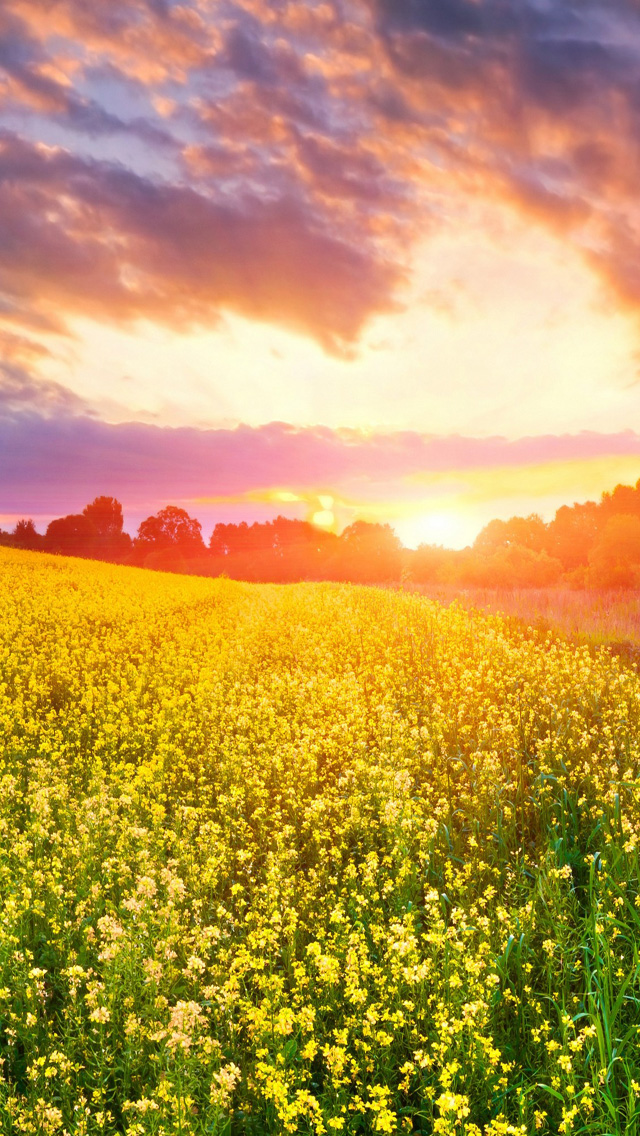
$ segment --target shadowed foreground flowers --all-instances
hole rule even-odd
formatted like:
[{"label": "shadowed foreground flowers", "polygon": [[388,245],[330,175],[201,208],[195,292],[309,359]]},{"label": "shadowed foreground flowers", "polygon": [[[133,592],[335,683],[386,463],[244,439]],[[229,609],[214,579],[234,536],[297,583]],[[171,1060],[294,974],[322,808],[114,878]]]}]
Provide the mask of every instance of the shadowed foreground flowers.
[{"label": "shadowed foreground flowers", "polygon": [[207,1134],[424,1132],[455,1136],[548,1133],[634,1134],[640,1112],[640,922],[639,679],[616,658],[518,633],[499,619],[441,607],[421,597],[323,583],[280,587],[194,579],[5,550],[0,553],[0,724],[4,738],[0,776],[0,1121],[6,1134]]}]

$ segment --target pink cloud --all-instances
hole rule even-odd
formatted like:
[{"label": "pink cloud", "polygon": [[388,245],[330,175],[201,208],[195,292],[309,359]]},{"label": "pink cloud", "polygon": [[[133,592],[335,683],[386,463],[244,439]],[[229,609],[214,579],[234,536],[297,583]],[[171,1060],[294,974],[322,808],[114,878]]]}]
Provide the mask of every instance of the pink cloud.
[{"label": "pink cloud", "polygon": [[60,513],[79,508],[96,493],[116,494],[130,510],[150,510],[170,501],[215,498],[235,500],[283,488],[302,494],[329,490],[357,500],[397,500],[417,491],[406,486],[417,477],[466,473],[497,468],[524,468],[550,462],[569,463],[625,455],[638,456],[640,470],[640,435],[630,431],[607,435],[588,432],[572,435],[525,437],[515,440],[501,438],[437,437],[410,432],[366,434],[355,431],[297,427],[277,422],[254,428],[246,426],[220,430],[170,429],[135,423],[112,425],[83,416],[67,416],[54,407],[56,417],[45,418],[26,413],[5,415],[0,421],[0,482],[3,487],[2,508],[5,513]]}]

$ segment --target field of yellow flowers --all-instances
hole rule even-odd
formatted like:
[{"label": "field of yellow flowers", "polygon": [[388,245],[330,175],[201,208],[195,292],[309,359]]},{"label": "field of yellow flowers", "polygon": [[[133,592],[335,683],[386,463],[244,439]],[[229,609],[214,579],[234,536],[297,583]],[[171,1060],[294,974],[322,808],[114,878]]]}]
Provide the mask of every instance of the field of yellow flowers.
[{"label": "field of yellow flowers", "polygon": [[640,679],[616,658],[514,630],[497,618],[439,606],[421,596],[330,584],[264,586],[173,576],[4,549],[0,553],[0,1130],[3,1134],[173,1136],[422,1132],[453,1136],[548,1133],[636,1135],[640,1113]]}]

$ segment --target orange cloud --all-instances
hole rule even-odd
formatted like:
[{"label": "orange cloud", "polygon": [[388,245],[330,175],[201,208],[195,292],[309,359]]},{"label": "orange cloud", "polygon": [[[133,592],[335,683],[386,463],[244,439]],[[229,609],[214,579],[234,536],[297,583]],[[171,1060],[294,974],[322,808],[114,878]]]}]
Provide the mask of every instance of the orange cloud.
[{"label": "orange cloud", "polygon": [[[191,320],[213,323],[224,309],[295,328],[335,351],[352,350],[372,314],[393,310],[413,245],[430,233],[455,232],[469,201],[501,202],[543,223],[578,248],[615,297],[636,308],[640,301],[637,271],[640,231],[636,194],[639,158],[636,96],[640,23],[637,11],[624,0],[510,5],[497,0],[356,0],[347,11],[333,0],[306,4],[260,0],[125,0],[115,5],[83,0],[5,0],[0,18],[0,56],[5,104],[29,124],[20,140],[5,133],[0,160],[2,224],[30,254],[19,259],[10,235],[3,285],[16,308],[59,320],[79,312],[114,321],[146,317],[174,326]],[[96,155],[112,136],[119,139],[120,168]],[[46,157],[33,146],[37,132],[58,148]]]}]

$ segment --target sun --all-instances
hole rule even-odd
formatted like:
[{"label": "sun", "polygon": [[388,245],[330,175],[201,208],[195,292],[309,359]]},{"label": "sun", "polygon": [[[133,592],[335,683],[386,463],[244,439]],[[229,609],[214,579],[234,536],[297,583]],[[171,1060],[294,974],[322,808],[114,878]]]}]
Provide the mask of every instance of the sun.
[{"label": "sun", "polygon": [[335,525],[335,514],[329,509],[323,509],[313,514],[312,519],[312,523],[317,527],[329,530],[333,529]]},{"label": "sun", "polygon": [[416,547],[421,544],[441,545],[450,548],[463,548],[472,538],[472,533],[468,519],[461,512],[435,510],[408,517],[395,525],[397,533],[407,546]]},{"label": "sun", "polygon": [[336,526],[336,518],[334,508],[334,497],[327,494],[319,494],[314,505],[314,510],[311,516],[311,523],[317,527],[329,531],[334,531]]}]

